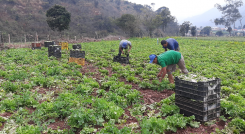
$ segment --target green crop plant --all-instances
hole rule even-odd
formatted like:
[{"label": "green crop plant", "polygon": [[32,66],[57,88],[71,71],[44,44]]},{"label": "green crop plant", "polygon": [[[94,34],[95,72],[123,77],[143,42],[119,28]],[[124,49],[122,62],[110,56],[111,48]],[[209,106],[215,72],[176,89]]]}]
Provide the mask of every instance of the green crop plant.
[{"label": "green crop plant", "polygon": [[19,85],[16,84],[18,83],[14,83],[7,81],[5,82],[4,82],[0,85],[4,88],[2,89],[5,90],[7,92],[14,92],[18,90],[19,89]]}]

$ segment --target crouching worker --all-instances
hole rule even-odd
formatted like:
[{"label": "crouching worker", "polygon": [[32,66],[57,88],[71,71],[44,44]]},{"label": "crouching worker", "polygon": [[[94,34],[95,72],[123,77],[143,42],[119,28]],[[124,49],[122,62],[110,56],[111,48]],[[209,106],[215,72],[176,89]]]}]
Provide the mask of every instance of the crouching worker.
[{"label": "crouching worker", "polygon": [[123,50],[124,48],[126,52],[128,48],[128,45],[130,47],[127,54],[127,57],[130,55],[128,54],[131,50],[132,46],[130,41],[126,40],[121,40],[120,44],[119,45],[119,52],[118,56],[121,57],[121,54],[124,54]]},{"label": "crouching worker", "polygon": [[157,56],[153,54],[149,56],[150,60],[149,64],[150,63],[154,63],[160,65],[162,68],[157,76],[158,77],[161,79],[159,81],[161,82],[163,78],[164,78],[166,74],[168,74],[168,78],[170,83],[174,83],[174,78],[173,80],[172,72],[175,72],[174,65],[177,64],[181,70],[182,73],[187,74],[188,74],[188,71],[185,66],[184,57],[179,52],[172,50],[169,51],[165,51],[167,52],[161,54]]}]

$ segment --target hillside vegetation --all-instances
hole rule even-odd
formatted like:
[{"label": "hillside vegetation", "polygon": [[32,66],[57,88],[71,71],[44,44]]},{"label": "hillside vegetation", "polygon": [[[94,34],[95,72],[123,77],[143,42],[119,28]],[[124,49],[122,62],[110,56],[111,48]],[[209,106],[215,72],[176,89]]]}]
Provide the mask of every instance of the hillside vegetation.
[{"label": "hillside vegetation", "polygon": [[[147,8],[141,5],[139,5],[125,1],[115,0],[56,0],[37,0],[33,1],[29,0],[0,0],[0,27],[6,42],[9,33],[13,39],[20,41],[26,33],[27,40],[34,40],[36,33],[39,35],[39,39],[43,39],[47,37],[47,33],[53,36],[57,36],[61,34],[63,35],[72,37],[77,36],[78,38],[83,36],[86,37],[103,37],[109,34],[123,34],[123,32],[113,23],[115,19],[120,17],[124,14],[132,14],[136,16],[142,16],[142,8]],[[62,33],[54,32],[48,27],[46,20],[46,11],[56,4],[65,7],[67,11],[71,13],[71,18],[70,29],[63,32]]]}]

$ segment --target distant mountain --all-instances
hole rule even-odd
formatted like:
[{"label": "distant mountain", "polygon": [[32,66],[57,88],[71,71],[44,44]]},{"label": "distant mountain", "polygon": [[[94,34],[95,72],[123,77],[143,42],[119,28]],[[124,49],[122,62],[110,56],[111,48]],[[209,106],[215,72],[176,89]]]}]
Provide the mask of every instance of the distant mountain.
[{"label": "distant mountain", "polygon": [[[215,18],[219,18],[223,15],[222,14],[217,8],[213,8],[209,10],[199,15],[198,15],[184,19],[179,21],[179,24],[181,24],[185,21],[190,21],[194,27],[195,26],[200,27],[200,26],[205,27],[205,26],[218,27],[225,27],[220,25],[216,26],[215,25],[212,21],[214,21]],[[244,18],[242,21],[242,25],[245,25],[245,6],[244,6],[239,9],[242,16],[243,14]],[[236,23],[236,27],[241,26],[240,21],[237,21]]]}]

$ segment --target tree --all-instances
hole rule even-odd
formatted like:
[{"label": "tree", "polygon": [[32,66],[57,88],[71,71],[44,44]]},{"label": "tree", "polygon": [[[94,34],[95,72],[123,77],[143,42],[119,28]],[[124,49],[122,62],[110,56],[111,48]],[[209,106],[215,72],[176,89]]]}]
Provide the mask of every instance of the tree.
[{"label": "tree", "polygon": [[171,13],[169,9],[170,8],[164,7],[160,7],[162,8],[159,8],[156,12],[158,15],[161,22],[160,23],[161,28],[162,26],[162,28],[164,32],[166,28],[168,23],[173,22],[175,19],[175,17],[171,15]]},{"label": "tree", "polygon": [[188,21],[186,21],[183,23],[182,24],[180,27],[180,33],[183,35],[187,34],[190,29],[190,26],[193,24]]},{"label": "tree", "polygon": [[194,36],[196,35],[196,26],[192,26],[191,29],[191,35]]},{"label": "tree", "polygon": [[181,36],[185,36],[185,29],[184,25],[180,25],[180,29],[179,34],[180,32]]},{"label": "tree", "polygon": [[232,28],[230,27],[229,26],[227,30],[229,33],[231,37]]},{"label": "tree", "polygon": [[54,31],[57,29],[60,32],[66,29],[69,29],[69,24],[71,20],[70,17],[71,19],[71,14],[65,9],[66,8],[59,5],[54,5],[53,7],[49,9],[46,13],[47,20],[46,20],[50,28]]},{"label": "tree", "polygon": [[136,26],[135,23],[136,18],[135,20],[135,16],[134,16],[130,14],[123,14],[120,18],[116,19],[116,22],[115,22],[118,27],[119,27],[127,33],[129,33],[131,37],[133,37]]},{"label": "tree", "polygon": [[221,31],[217,31],[215,35],[219,36],[223,36],[223,32]]},{"label": "tree", "polygon": [[201,31],[200,34],[205,34],[209,36],[211,31],[211,27],[209,26],[204,27]]},{"label": "tree", "polygon": [[152,34],[155,29],[159,26],[160,26],[161,17],[160,16],[156,16],[154,12],[148,8],[144,8],[142,9],[143,15],[140,16],[142,21],[142,23],[144,26],[150,37],[152,37]]},{"label": "tree", "polygon": [[222,5],[218,4],[215,5],[219,11],[221,11],[223,15],[221,18],[216,18],[214,21],[215,25],[224,25],[225,27],[229,27],[233,24],[235,29],[235,23],[238,19],[242,17],[238,9],[238,8],[242,6],[243,4],[242,0],[225,0],[226,4],[225,6],[220,6]]}]

